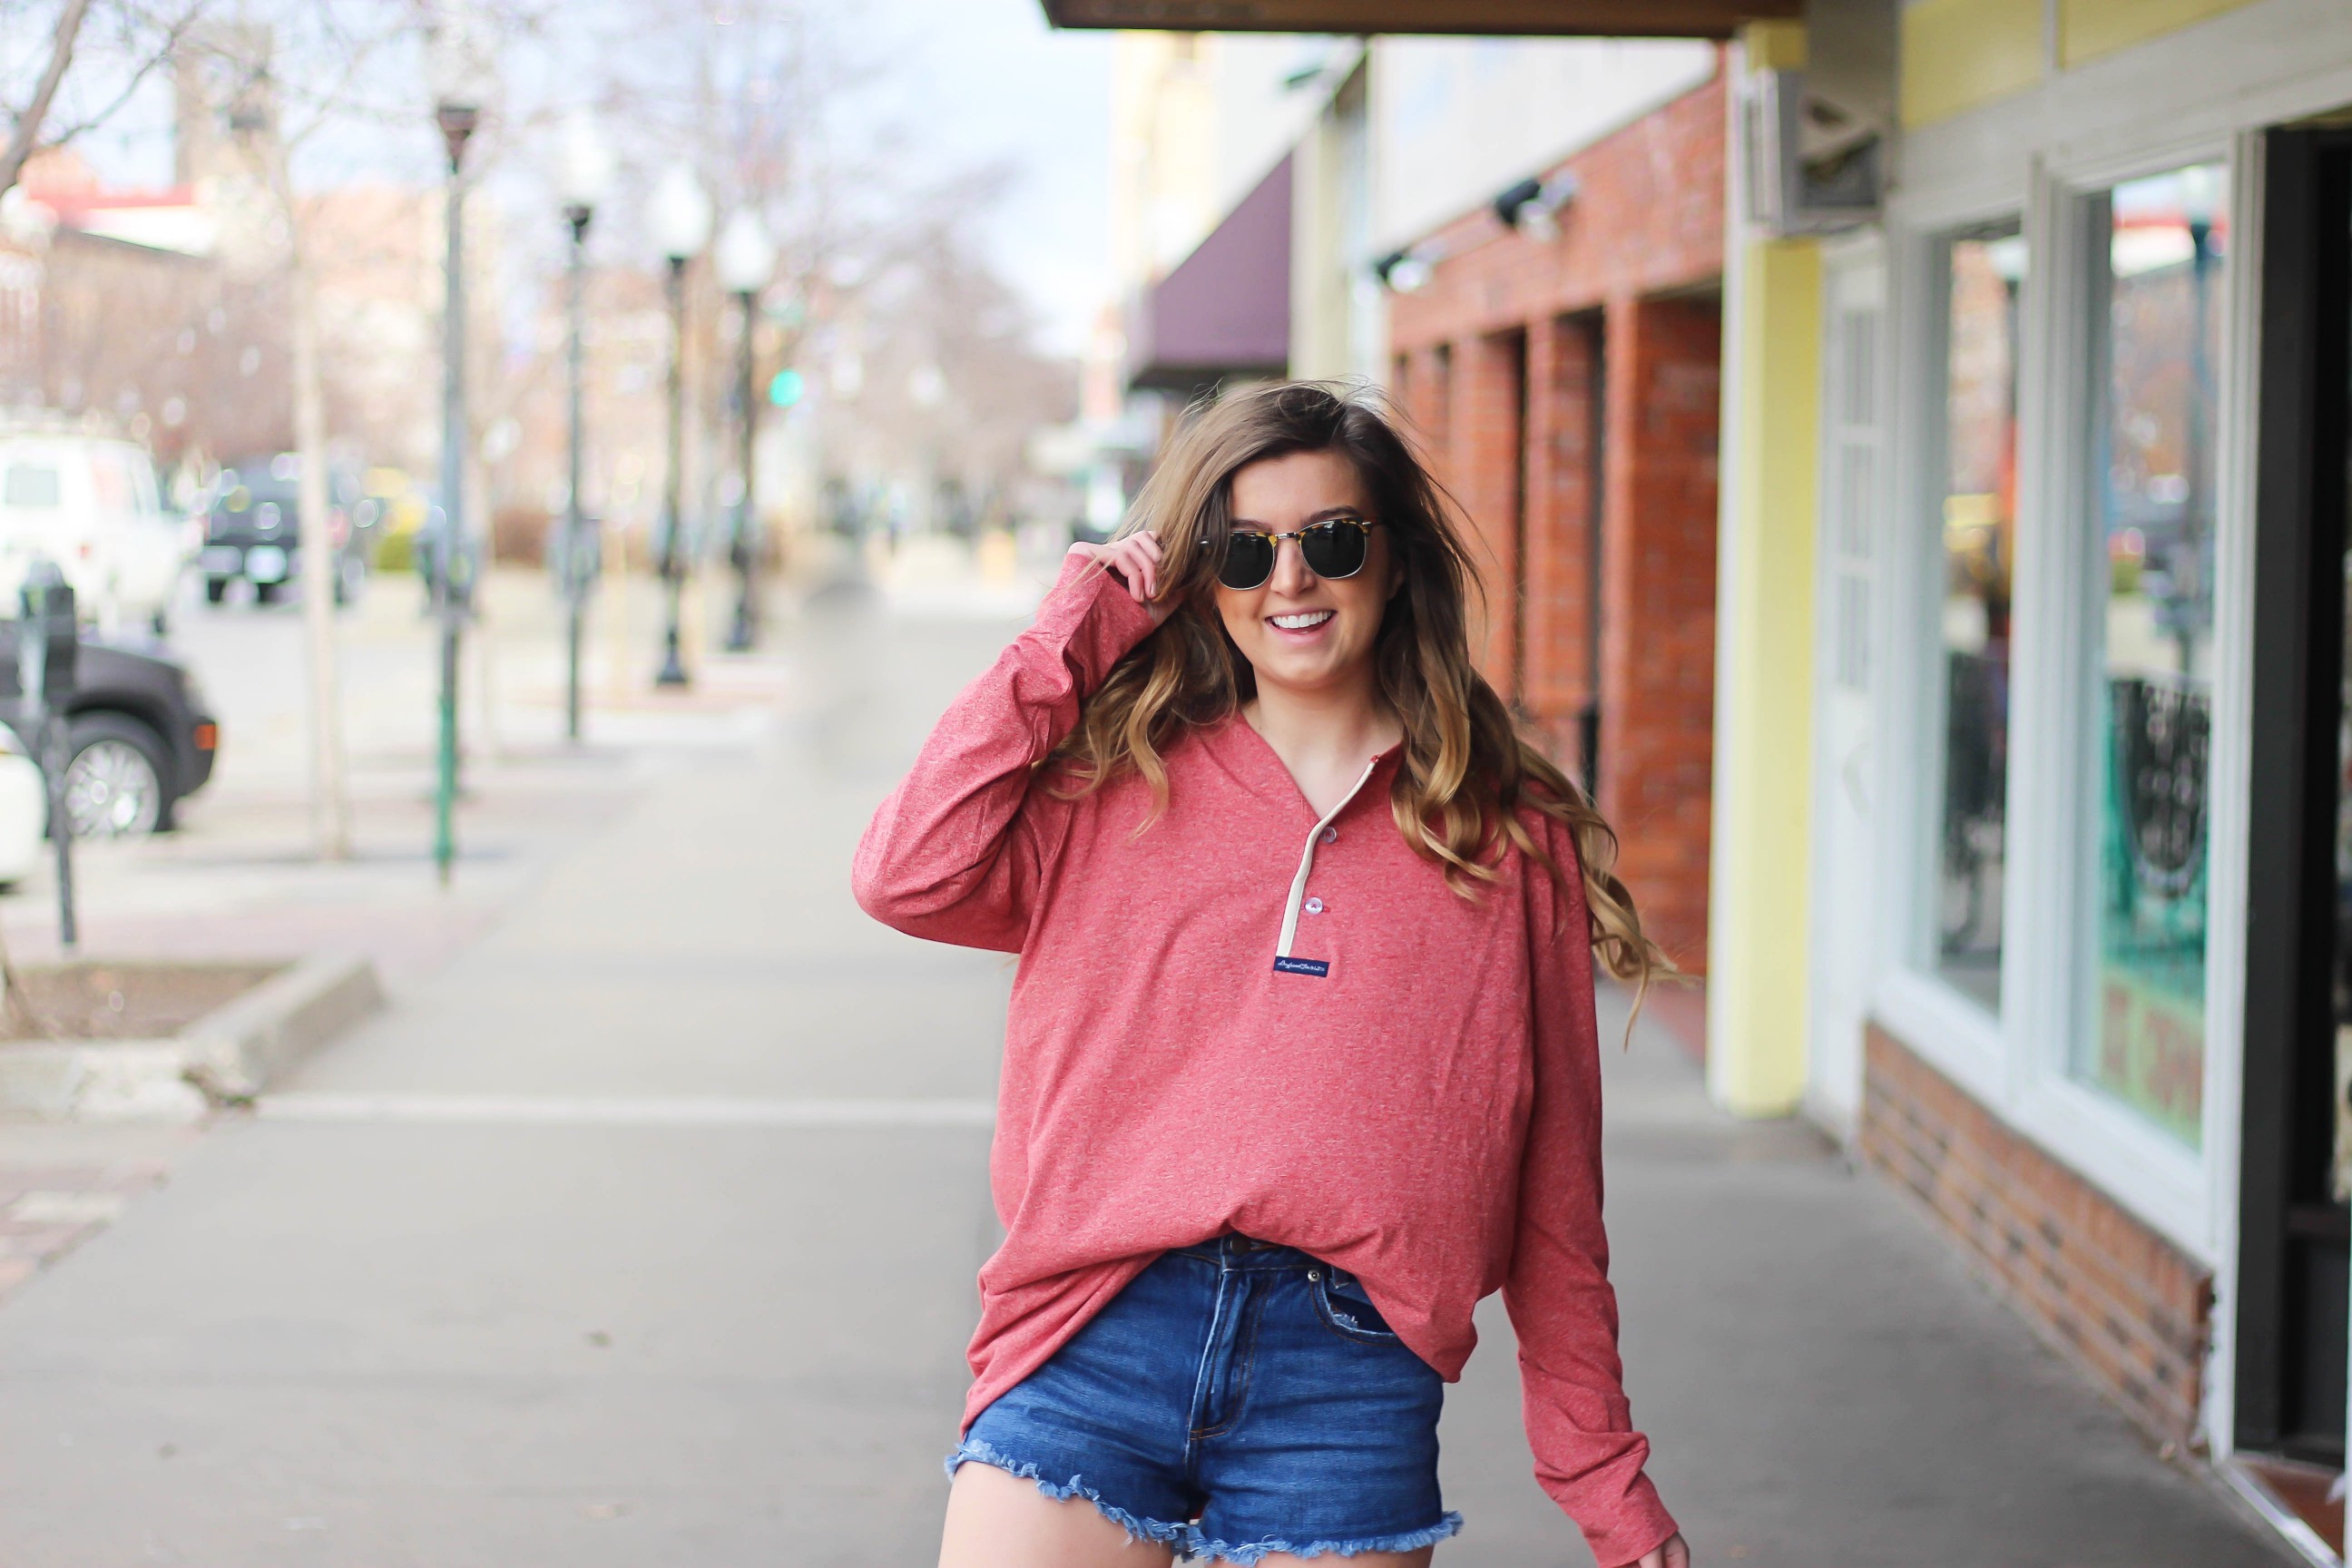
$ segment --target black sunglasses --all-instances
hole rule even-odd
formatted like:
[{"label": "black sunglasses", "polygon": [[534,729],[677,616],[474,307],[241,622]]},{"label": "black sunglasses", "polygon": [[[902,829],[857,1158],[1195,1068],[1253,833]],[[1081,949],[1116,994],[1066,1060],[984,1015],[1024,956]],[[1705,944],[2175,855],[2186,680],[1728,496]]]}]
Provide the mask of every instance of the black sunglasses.
[{"label": "black sunglasses", "polygon": [[[1251,530],[1233,530],[1227,534],[1216,577],[1223,586],[1243,592],[1262,586],[1272,574],[1280,542],[1297,540],[1306,566],[1318,577],[1335,580],[1349,578],[1361,571],[1367,560],[1370,531],[1380,524],[1361,519],[1344,518],[1312,523],[1292,532],[1272,533]],[[1202,546],[1214,550],[1217,541],[1203,537]]]}]

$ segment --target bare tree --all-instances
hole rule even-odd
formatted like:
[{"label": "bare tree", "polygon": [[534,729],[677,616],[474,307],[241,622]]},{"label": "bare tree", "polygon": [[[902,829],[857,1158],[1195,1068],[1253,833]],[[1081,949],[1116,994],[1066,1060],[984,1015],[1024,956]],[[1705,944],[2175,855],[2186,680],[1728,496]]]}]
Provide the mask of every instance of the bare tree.
[{"label": "bare tree", "polygon": [[287,7],[287,31],[247,22],[194,41],[228,68],[232,130],[272,208],[275,259],[287,296],[302,589],[309,674],[311,820],[315,853],[322,859],[346,859],[352,852],[350,805],[334,618],[341,581],[341,544],[335,534],[315,258],[291,169],[301,145],[338,123],[392,121],[398,110],[370,99],[361,89],[387,50],[415,33],[415,13],[391,4],[343,6],[314,0]]},{"label": "bare tree", "polygon": [[[758,385],[783,363],[803,370],[814,396],[790,417],[815,425],[828,470],[892,478],[961,520],[988,520],[1017,487],[1027,437],[1038,425],[1068,416],[1076,372],[1034,351],[1027,312],[986,261],[979,235],[1014,172],[965,163],[920,145],[875,101],[892,75],[860,39],[856,10],[798,0],[734,0],[682,6],[664,0],[615,0],[605,5],[516,14],[517,38],[562,62],[530,73],[631,125],[637,162],[624,173],[641,186],[666,162],[690,160],[724,210],[748,206],[761,215],[782,251],[755,340]],[[705,268],[691,271],[689,374],[698,426],[715,432],[729,423],[735,310]],[[518,474],[550,476],[559,468],[551,451],[515,464]],[[560,440],[562,425],[549,414],[527,423],[541,441]],[[724,464],[705,460],[696,491],[708,500]],[[656,262],[640,243],[633,260],[650,274]],[[546,270],[553,271],[555,224],[549,222]],[[608,342],[637,341],[607,322]],[[551,367],[558,342],[551,335],[541,353]]]},{"label": "bare tree", "polygon": [[0,153],[0,192],[14,186],[37,144],[40,131],[71,58],[91,0],[66,0],[53,32],[48,58],[27,105],[16,116],[15,128],[5,153]]},{"label": "bare tree", "polygon": [[0,193],[15,186],[35,152],[63,145],[110,119],[125,105],[144,80],[172,57],[182,37],[199,16],[205,0],[194,0],[177,8],[156,10],[130,0],[117,0],[111,10],[121,57],[94,107],[53,129],[49,124],[52,109],[91,18],[95,0],[64,0],[50,32],[47,59],[22,106],[12,112],[12,128],[5,150],[0,150]]}]

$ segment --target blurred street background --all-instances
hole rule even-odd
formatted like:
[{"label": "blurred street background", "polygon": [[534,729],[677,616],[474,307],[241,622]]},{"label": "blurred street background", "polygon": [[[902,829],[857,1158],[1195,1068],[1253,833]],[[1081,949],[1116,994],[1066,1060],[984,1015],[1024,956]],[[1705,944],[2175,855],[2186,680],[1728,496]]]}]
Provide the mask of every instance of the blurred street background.
[{"label": "blurred street background", "polygon": [[[1475,634],[1486,675],[1622,832],[1622,873],[1687,981],[1654,994],[1621,1052],[1628,996],[1603,989],[1610,1221],[1633,1412],[1700,1563],[1990,1568],[2341,1563],[2352,1140],[2352,0],[884,0],[851,8],[795,0],[33,0],[0,6],[0,1564],[922,1564],[934,1559],[981,1265],[999,1238],[985,1181],[1010,961],[901,939],[855,909],[846,873],[856,837],[950,697],[1025,625],[1071,542],[1108,536],[1191,406],[1285,375],[1377,385],[1461,506],[1488,589]],[[1469,1522],[1436,1562],[1528,1568],[1591,1559],[1529,1475],[1509,1326],[1495,1300],[1444,1429],[1446,1499]]]}]

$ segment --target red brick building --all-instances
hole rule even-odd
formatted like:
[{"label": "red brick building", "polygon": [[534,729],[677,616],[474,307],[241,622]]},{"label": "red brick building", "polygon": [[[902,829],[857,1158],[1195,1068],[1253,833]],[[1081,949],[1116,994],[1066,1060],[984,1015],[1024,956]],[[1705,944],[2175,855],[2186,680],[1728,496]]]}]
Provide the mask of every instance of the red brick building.
[{"label": "red brick building", "polygon": [[1488,207],[1459,218],[1412,247],[1429,280],[1391,298],[1391,385],[1481,537],[1486,554],[1485,669],[1576,774],[1594,784],[1599,803],[1624,841],[1621,869],[1657,941],[1690,971],[1705,972],[1708,873],[1726,123],[1723,77],[1717,78],[1589,146],[1539,175],[1547,192],[1572,192],[1551,220],[1508,224]]}]

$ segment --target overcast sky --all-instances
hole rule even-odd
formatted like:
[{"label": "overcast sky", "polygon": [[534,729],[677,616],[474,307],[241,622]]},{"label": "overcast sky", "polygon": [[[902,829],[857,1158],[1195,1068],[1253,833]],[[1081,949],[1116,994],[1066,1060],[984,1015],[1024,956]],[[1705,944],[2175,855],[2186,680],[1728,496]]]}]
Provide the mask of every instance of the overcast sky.
[{"label": "overcast sky", "polygon": [[995,217],[991,241],[1009,277],[1034,304],[1048,343],[1074,354],[1107,292],[1110,34],[1051,31],[1037,0],[866,0],[860,10],[905,66],[898,113],[917,137],[933,137],[943,159],[962,163],[1008,158],[1022,173]]},{"label": "overcast sky", "polygon": [[[902,129],[910,143],[945,169],[1006,164],[1018,174],[992,213],[984,240],[1008,279],[1034,307],[1043,346],[1075,354],[1108,288],[1108,217],[1110,35],[1055,32],[1047,26],[1038,0],[866,0],[838,18],[845,42],[858,58],[879,65],[872,110]],[[111,183],[159,185],[170,180],[170,95],[160,72],[127,110],[79,146]],[[432,177],[436,145],[421,117],[413,135],[389,141],[382,131],[357,127],[305,159],[310,178]],[[0,21],[0,46],[20,43]],[[93,77],[89,90],[114,89]]]}]

